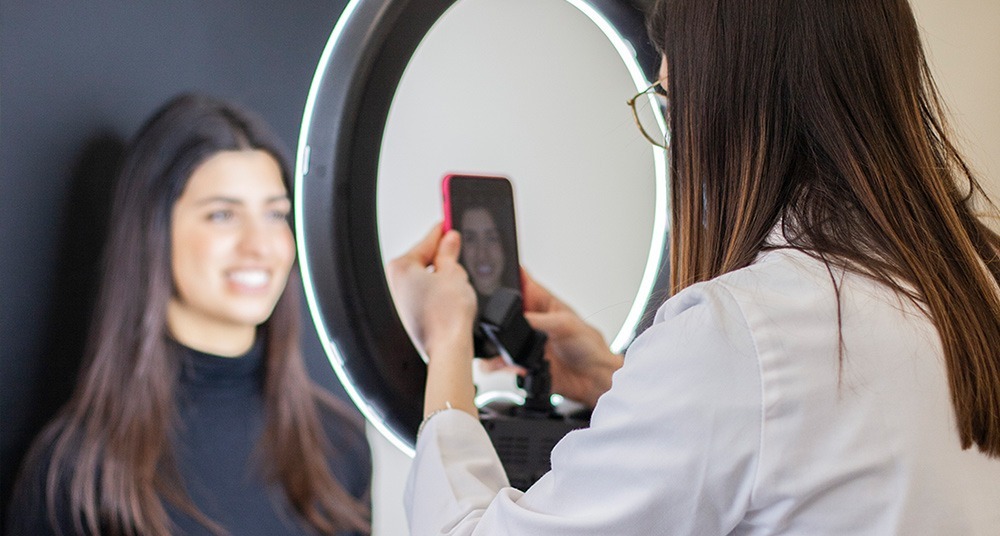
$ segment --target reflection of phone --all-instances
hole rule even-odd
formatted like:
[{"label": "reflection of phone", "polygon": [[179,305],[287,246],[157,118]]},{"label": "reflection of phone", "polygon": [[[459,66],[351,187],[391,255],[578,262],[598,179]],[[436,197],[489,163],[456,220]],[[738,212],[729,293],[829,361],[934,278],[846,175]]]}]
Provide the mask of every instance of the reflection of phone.
[{"label": "reflection of phone", "polygon": [[[504,176],[446,175],[442,182],[445,218],[444,230],[457,229],[462,235],[460,261],[468,274],[471,283],[477,294],[480,316],[488,300],[498,288],[505,287],[522,293],[520,266],[517,248],[512,184]],[[477,355],[495,355],[481,338],[477,336]]]}]

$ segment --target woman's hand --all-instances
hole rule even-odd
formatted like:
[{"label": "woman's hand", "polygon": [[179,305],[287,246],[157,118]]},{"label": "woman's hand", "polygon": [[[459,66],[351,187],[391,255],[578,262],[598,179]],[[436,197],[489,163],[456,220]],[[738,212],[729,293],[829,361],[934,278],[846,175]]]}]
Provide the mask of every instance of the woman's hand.
[{"label": "woman's hand", "polygon": [[476,296],[465,271],[459,263],[460,238],[457,232],[451,231],[443,235],[439,223],[410,251],[390,262],[387,268],[388,281],[398,311],[408,331],[424,349],[428,357],[428,376],[425,394],[425,416],[447,407],[464,410],[475,416],[478,412],[473,402],[474,388],[472,378],[473,341],[472,336],[476,310]]},{"label": "woman's hand", "polygon": [[603,337],[595,328],[588,324],[566,305],[522,271],[524,285],[526,318],[535,329],[545,332],[548,337],[545,350],[545,358],[549,361],[553,384],[553,391],[593,408],[600,396],[610,388],[612,375],[623,363],[622,356],[612,353]]},{"label": "woman's hand", "polygon": [[460,238],[457,232],[450,231],[442,236],[441,225],[435,225],[423,240],[406,253],[390,262],[387,271],[390,288],[398,310],[408,330],[429,354],[433,354],[436,346],[443,342],[451,343],[459,336],[471,338],[476,311],[476,295],[468,281],[468,276],[458,261]]}]

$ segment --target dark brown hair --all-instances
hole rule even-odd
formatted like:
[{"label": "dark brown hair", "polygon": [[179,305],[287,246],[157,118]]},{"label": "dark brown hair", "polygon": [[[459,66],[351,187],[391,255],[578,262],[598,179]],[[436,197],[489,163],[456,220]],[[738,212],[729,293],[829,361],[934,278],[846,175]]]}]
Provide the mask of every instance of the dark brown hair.
[{"label": "dark brown hair", "polygon": [[[52,454],[46,481],[48,510],[54,524],[56,495],[62,487],[68,492],[68,506],[78,532],[121,534],[169,534],[172,528],[165,507],[166,501],[191,514],[214,533],[225,532],[197,510],[184,491],[172,459],[171,439],[176,417],[174,394],[180,371],[180,357],[167,340],[166,309],[173,290],[170,247],[171,211],[196,166],[220,151],[256,149],[271,153],[281,167],[285,184],[289,187],[289,169],[281,144],[259,118],[226,102],[198,95],[182,95],[168,102],[140,130],[127,151],[118,181],[101,287],[82,374],[72,398],[36,444],[34,456],[39,456],[39,445],[51,444]],[[308,525],[321,534],[342,529],[369,530],[367,506],[350,495],[332,476],[325,454],[330,447],[320,424],[317,403],[333,401],[309,380],[299,348],[299,305],[296,270],[293,266],[288,282],[269,319],[258,329],[266,339],[264,392],[266,423],[260,446],[266,475],[282,485],[289,500]],[[344,419],[356,419],[341,411]]]},{"label": "dark brown hair", "polygon": [[665,58],[669,71],[667,92],[670,100],[672,215],[671,287],[673,291],[749,265],[767,245],[768,234],[780,222],[787,243],[833,265],[867,274],[914,300],[927,312],[941,335],[961,445],[967,449],[973,444],[989,456],[1000,457],[1000,238],[976,217],[974,201],[993,207],[949,138],[942,108],[925,59],[913,14],[905,0],[658,0],[649,17],[650,36]]}]

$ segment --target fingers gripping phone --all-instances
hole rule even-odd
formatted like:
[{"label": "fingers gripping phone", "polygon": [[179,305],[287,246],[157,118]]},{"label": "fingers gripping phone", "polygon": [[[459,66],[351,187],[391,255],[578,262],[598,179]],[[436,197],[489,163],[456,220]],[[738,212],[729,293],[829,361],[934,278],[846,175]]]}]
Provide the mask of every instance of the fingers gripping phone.
[{"label": "fingers gripping phone", "polygon": [[489,405],[481,409],[480,418],[496,449],[511,485],[524,491],[549,470],[552,446],[570,431],[588,426],[588,421],[560,415],[556,412],[551,399],[551,377],[548,363],[544,358],[545,335],[531,328],[523,315],[523,289],[517,247],[512,186],[507,178],[467,175],[447,175],[442,182],[446,230],[456,229],[461,233],[462,242],[459,260],[469,275],[469,279],[477,294],[479,310],[474,335],[476,357],[490,357],[500,353],[509,364],[515,362],[525,368],[525,375],[518,377],[518,386],[525,390],[524,404],[508,407]]},{"label": "fingers gripping phone", "polygon": [[[455,229],[461,233],[462,241],[459,261],[469,275],[470,282],[476,291],[480,317],[491,296],[500,288],[508,288],[523,295],[517,246],[512,184],[506,177],[450,174],[444,177],[442,185],[444,205],[444,231]],[[477,356],[483,357],[497,355],[497,350],[483,334],[477,321],[475,339]]]}]

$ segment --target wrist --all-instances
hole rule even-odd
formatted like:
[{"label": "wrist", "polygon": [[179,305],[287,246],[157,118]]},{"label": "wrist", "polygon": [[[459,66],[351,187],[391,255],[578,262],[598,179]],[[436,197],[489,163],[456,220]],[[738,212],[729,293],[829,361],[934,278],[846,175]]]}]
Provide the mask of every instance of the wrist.
[{"label": "wrist", "polygon": [[444,409],[459,409],[475,416],[478,412],[474,403],[475,389],[472,374],[473,348],[471,328],[460,332],[442,333],[427,342],[425,346],[428,356],[428,368],[424,402],[424,413],[425,417]]},{"label": "wrist", "polygon": [[428,365],[428,374],[424,397],[424,417],[427,418],[439,412],[450,409],[462,410],[474,416],[479,414],[474,402],[475,392],[475,386],[472,380],[471,364],[467,369],[453,364]]},{"label": "wrist", "polygon": [[424,340],[424,349],[430,362],[440,359],[445,359],[449,356],[459,357],[467,355],[470,361],[474,354],[472,331],[471,325],[467,326],[462,323],[454,323],[446,326],[441,329],[437,329]]}]

